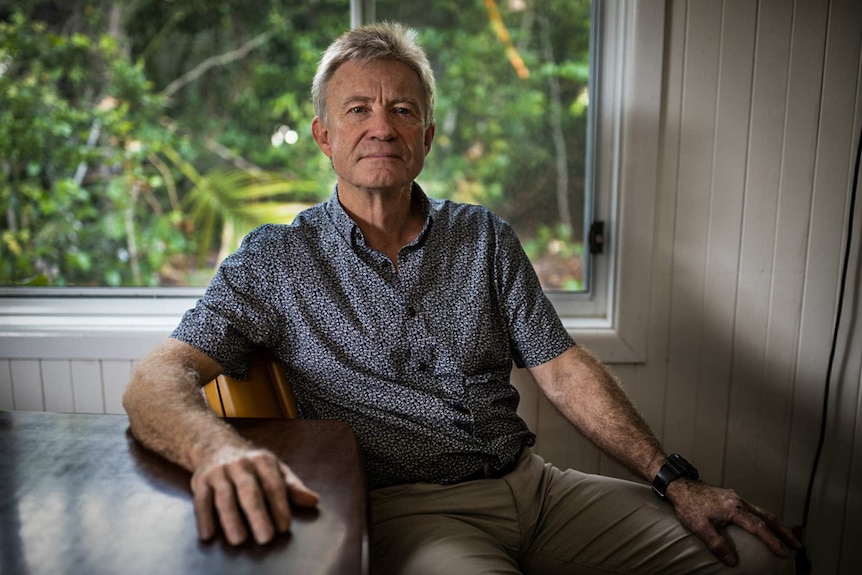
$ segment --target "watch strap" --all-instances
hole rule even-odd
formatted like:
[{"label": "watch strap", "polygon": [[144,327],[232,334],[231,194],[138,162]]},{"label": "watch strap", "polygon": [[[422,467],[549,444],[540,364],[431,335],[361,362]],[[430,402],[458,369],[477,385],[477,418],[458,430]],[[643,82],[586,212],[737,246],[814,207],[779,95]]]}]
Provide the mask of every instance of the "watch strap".
[{"label": "watch strap", "polygon": [[666,498],[666,491],[670,483],[680,478],[699,479],[699,474],[697,469],[681,456],[678,454],[672,454],[662,466],[654,479],[652,484],[653,490],[662,499]]}]

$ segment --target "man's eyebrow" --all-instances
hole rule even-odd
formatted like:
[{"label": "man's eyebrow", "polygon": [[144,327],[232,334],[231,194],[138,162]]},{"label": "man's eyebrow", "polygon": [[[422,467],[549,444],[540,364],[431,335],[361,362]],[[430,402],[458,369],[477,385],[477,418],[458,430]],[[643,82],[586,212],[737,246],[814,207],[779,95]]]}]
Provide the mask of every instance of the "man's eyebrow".
[{"label": "man's eyebrow", "polygon": [[373,98],[365,96],[353,95],[349,96],[342,100],[342,105],[348,105],[359,102],[369,102]]},{"label": "man's eyebrow", "polygon": [[419,107],[421,102],[411,97],[404,97],[402,98],[397,98],[393,100],[393,102],[403,104],[408,104],[412,106]]},{"label": "man's eyebrow", "polygon": [[[374,101],[376,98],[368,96],[353,95],[345,98],[341,101],[342,106],[347,106],[358,103],[366,103]],[[397,97],[392,99],[387,102],[389,104],[406,104],[417,107],[420,106],[420,102],[416,98],[405,96],[403,97]]]}]

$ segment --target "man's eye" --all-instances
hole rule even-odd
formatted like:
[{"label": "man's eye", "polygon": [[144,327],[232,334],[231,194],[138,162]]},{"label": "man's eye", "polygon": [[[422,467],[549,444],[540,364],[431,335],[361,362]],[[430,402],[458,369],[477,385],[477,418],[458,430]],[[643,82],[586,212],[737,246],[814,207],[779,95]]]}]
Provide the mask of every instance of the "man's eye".
[{"label": "man's eye", "polygon": [[412,114],[412,112],[409,108],[403,107],[399,107],[395,108],[395,113],[400,114],[407,115]]},{"label": "man's eye", "polygon": [[359,114],[364,112],[366,107],[362,106],[355,106],[349,109],[349,113],[355,114]]}]

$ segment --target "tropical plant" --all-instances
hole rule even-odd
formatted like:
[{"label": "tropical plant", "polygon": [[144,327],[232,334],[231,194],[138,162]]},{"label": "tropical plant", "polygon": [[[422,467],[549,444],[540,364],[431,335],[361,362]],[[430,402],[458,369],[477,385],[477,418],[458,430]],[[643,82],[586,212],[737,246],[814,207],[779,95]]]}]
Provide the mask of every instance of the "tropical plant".
[{"label": "tropical plant", "polygon": [[[242,0],[21,0],[12,5],[0,0],[0,245],[0,284],[157,285],[206,283],[216,263],[251,228],[264,222],[290,222],[298,209],[330,195],[334,181],[331,167],[309,135],[313,111],[307,92],[322,49],[350,23],[345,0],[262,0],[252,3]],[[433,1],[433,9],[424,1],[376,0],[378,18],[404,21],[418,29],[438,78],[437,135],[420,182],[431,195],[487,205],[514,224],[538,267],[557,270],[542,279],[550,287],[576,286],[580,276],[586,141],[590,1],[584,0]]]}]

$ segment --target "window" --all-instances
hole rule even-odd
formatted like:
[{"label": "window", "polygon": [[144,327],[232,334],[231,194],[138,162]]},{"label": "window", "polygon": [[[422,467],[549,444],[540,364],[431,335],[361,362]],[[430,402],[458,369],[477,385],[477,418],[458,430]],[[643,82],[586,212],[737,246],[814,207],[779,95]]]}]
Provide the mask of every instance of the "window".
[{"label": "window", "polygon": [[[215,266],[253,226],[269,221],[290,221],[297,211],[330,195],[333,174],[308,134],[313,111],[307,96],[319,52],[350,22],[347,3],[321,1],[293,8],[277,2],[138,2],[133,9],[115,0],[81,0],[72,3],[38,2],[6,15],[2,38],[7,113],[16,112],[5,125],[8,161],[2,198],[6,220],[0,281],[6,284],[102,286],[201,286],[207,284]],[[375,8],[379,18],[405,22],[421,31],[421,40],[435,66],[439,84],[437,139],[421,181],[431,195],[485,205],[514,224],[547,290],[585,291],[584,246],[588,136],[590,27],[590,0],[541,2],[523,0],[426,3],[377,0]]]},{"label": "window", "polygon": [[[34,1],[18,9],[0,7],[0,155],[3,159],[0,286],[77,286],[82,289],[4,289],[2,295],[132,298],[197,294],[201,288],[151,291],[132,286],[204,286],[220,257],[233,250],[246,230],[263,221],[289,221],[300,208],[328,197],[335,178],[307,132],[312,112],[306,95],[320,52],[350,22],[397,18],[417,28],[438,75],[437,138],[419,181],[432,195],[485,204],[512,222],[539,271],[547,291],[571,329],[617,341],[627,324],[640,325],[642,314],[620,315],[622,307],[643,302],[649,286],[621,287],[622,265],[642,272],[636,260],[614,259],[629,241],[651,248],[651,217],[630,218],[623,229],[624,214],[652,206],[664,7],[662,0],[645,2],[496,0],[418,2],[322,0],[307,3],[225,0],[209,2],[144,0],[129,4],[118,0]],[[605,221],[604,255],[590,259],[585,236],[593,219]],[[640,193],[628,197],[624,185],[636,181]]]}]

